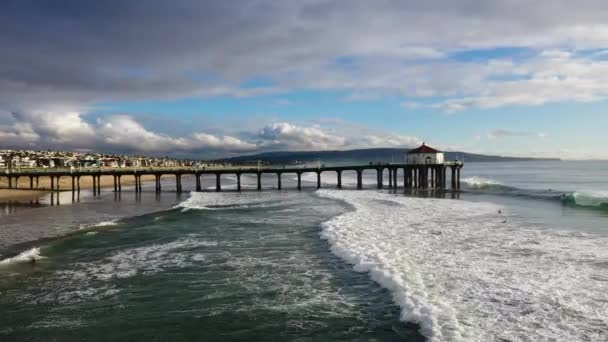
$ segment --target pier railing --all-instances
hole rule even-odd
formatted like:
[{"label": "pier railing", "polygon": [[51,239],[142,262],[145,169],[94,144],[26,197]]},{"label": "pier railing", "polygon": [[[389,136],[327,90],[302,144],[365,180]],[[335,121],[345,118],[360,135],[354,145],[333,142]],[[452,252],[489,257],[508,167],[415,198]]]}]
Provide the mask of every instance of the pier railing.
[{"label": "pier railing", "polygon": [[357,188],[361,190],[363,183],[362,178],[364,171],[371,170],[376,172],[378,189],[384,188],[384,173],[388,171],[389,178],[388,187],[394,189],[399,187],[398,174],[401,173],[403,188],[426,188],[447,189],[447,170],[451,169],[451,189],[460,189],[460,170],[463,166],[462,161],[452,161],[441,164],[370,164],[344,166],[306,165],[258,166],[217,166],[195,167],[171,167],[91,168],[61,168],[9,170],[0,173],[0,178],[7,178],[8,188],[13,189],[18,188],[18,180],[22,177],[29,178],[29,189],[38,189],[39,177],[50,177],[50,191],[57,191],[60,178],[65,177],[70,177],[72,182],[71,192],[80,192],[80,177],[93,177],[93,192],[98,195],[101,190],[101,176],[108,176],[113,177],[114,192],[122,191],[122,176],[134,177],[136,192],[142,192],[142,176],[153,176],[156,184],[156,192],[161,192],[161,177],[171,175],[175,177],[177,191],[182,192],[182,176],[187,175],[195,176],[196,182],[196,191],[201,191],[201,176],[210,174],[216,177],[216,191],[221,191],[221,176],[229,174],[236,175],[237,181],[237,190],[241,191],[241,175],[246,174],[257,174],[257,189],[262,190],[262,174],[274,174],[277,178],[277,189],[282,190],[282,174],[297,174],[297,189],[302,190],[302,174],[315,172],[317,180],[317,188],[321,188],[321,181],[322,173],[329,172],[336,172],[337,176],[336,188],[342,188],[342,173],[349,171],[355,172],[357,176]]}]

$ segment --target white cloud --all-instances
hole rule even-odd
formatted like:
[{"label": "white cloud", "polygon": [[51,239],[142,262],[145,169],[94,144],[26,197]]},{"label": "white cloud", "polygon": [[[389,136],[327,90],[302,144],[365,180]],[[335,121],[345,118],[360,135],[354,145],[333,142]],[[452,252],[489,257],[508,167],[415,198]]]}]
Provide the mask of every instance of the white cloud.
[{"label": "white cloud", "polygon": [[448,112],[456,112],[472,108],[492,109],[504,106],[521,105],[536,106],[548,103],[569,101],[586,102],[608,98],[608,88],[604,87],[608,79],[608,61],[591,58],[587,56],[577,56],[567,51],[552,50],[544,52],[533,58],[515,64],[509,69],[497,71],[491,68],[477,72],[479,81],[468,91],[444,101],[429,106],[436,108],[440,108]]},{"label": "white cloud", "polygon": [[328,123],[325,128],[318,124],[310,125],[295,124],[286,122],[274,122],[265,125],[261,128],[243,132],[238,136],[196,132],[183,136],[174,136],[150,130],[129,115],[116,115],[97,118],[93,123],[83,120],[83,115],[77,112],[69,112],[64,115],[55,112],[49,113],[37,112],[15,114],[3,113],[0,122],[10,120],[9,124],[0,125],[0,144],[7,147],[34,148],[41,145],[45,148],[147,153],[152,154],[182,154],[206,156],[220,156],[238,153],[247,153],[282,150],[331,150],[357,148],[388,147],[412,147],[419,143],[419,138],[389,134],[378,134],[365,129],[357,128],[339,133]]},{"label": "white cloud", "polygon": [[260,144],[265,147],[277,149],[323,150],[334,149],[340,149],[346,147],[346,138],[339,135],[332,134],[323,130],[317,126],[305,127],[283,122],[268,125],[261,129],[258,136],[261,140]]},{"label": "white cloud", "polygon": [[360,147],[368,148],[381,147],[401,147],[410,148],[419,146],[422,142],[419,138],[415,137],[395,135],[388,134],[380,136],[376,135],[367,135],[360,138],[359,137],[359,141],[353,142]]},{"label": "white cloud", "polygon": [[491,132],[486,136],[491,139],[501,138],[516,137],[526,137],[545,138],[547,134],[540,132],[515,131],[502,129],[498,129]]},{"label": "white cloud", "polygon": [[203,133],[194,133],[193,138],[192,145],[196,146],[200,144],[201,147],[208,147],[220,150],[227,151],[254,151],[257,147],[255,144],[246,142],[242,140],[235,137],[229,136],[216,136],[211,134]]},{"label": "white cloud", "polygon": [[[536,105],[558,101],[589,101],[608,97],[604,89],[607,62],[599,60],[601,51],[587,58],[577,56],[576,51],[587,49],[605,49],[608,43],[607,8],[601,0],[471,1],[431,0],[427,1],[353,0],[347,5],[338,0],[285,2],[262,0],[244,4],[233,2],[185,1],[179,6],[167,7],[158,2],[122,2],[99,5],[73,3],[71,11],[34,11],[28,6],[12,6],[0,24],[0,30],[10,33],[0,36],[0,46],[12,46],[0,56],[0,102],[12,108],[49,110],[45,105],[59,101],[83,105],[118,100],[229,96],[242,97],[284,92],[293,89],[343,90],[349,93],[348,99],[368,99],[389,95],[407,98],[446,97],[450,99],[434,105],[449,111],[459,111],[470,107],[491,108],[508,105]],[[491,49],[500,47],[526,48],[529,54],[523,62],[506,57],[493,61],[482,55],[479,60],[460,62],[448,59],[452,53],[478,49]],[[267,77],[269,85],[242,88],[243,83],[259,76]],[[63,30],[63,12],[82,13],[71,21],[74,30]],[[45,32],[28,29],[34,12]],[[526,79],[507,81],[504,76],[526,76]],[[112,10],[113,16],[101,15]],[[39,44],[51,40],[56,44]]]}]

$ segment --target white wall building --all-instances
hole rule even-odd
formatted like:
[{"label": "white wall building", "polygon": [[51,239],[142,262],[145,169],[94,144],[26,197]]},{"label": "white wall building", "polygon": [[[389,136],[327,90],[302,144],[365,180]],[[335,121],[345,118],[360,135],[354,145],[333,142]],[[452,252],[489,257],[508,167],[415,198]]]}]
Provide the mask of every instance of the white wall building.
[{"label": "white wall building", "polygon": [[406,164],[419,164],[444,164],[444,153],[428,146],[423,143],[421,146],[406,153]]}]

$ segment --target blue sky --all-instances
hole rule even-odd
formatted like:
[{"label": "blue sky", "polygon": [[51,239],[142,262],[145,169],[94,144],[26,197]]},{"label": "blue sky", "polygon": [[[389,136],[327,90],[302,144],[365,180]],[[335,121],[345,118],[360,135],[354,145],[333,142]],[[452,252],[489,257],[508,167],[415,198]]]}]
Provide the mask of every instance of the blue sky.
[{"label": "blue sky", "polygon": [[[606,144],[608,81],[608,11],[601,2],[588,0],[576,4],[566,1],[446,1],[354,1],[346,8],[343,2],[330,0],[204,2],[183,0],[175,7],[157,0],[146,3],[115,1],[104,2],[68,1],[53,7],[34,0],[0,5],[3,51],[0,60],[0,148],[49,148],[200,157],[204,158],[276,150],[306,150],[378,147],[412,147],[424,141],[443,149],[502,155],[553,157],[574,159],[607,158]],[[35,19],[44,30],[26,24]]]}]

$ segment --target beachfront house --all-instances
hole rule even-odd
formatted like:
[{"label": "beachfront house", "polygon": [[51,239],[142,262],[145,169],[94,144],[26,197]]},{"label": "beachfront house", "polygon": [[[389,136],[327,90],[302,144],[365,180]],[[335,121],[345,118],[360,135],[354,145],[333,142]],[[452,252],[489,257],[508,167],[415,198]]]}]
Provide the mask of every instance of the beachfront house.
[{"label": "beachfront house", "polygon": [[444,164],[444,153],[440,151],[428,146],[423,142],[421,146],[406,153],[406,163],[415,165],[426,164],[434,164],[432,165],[440,164]]}]

